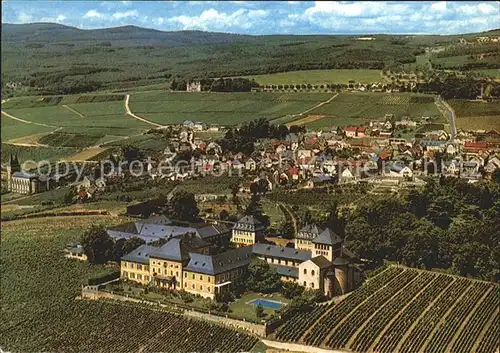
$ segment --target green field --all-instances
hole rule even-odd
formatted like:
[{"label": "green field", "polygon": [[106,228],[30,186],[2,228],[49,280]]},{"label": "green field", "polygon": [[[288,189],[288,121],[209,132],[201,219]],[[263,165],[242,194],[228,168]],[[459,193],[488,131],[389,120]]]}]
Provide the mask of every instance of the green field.
[{"label": "green field", "polygon": [[454,110],[456,114],[456,122],[457,128],[461,128],[467,130],[488,130],[493,129],[500,130],[500,101],[486,102],[463,100],[449,100],[448,102]]},{"label": "green field", "polygon": [[[18,138],[34,134],[50,132],[57,128],[62,128],[59,133],[49,137],[45,137],[46,141],[41,143],[57,147],[86,147],[100,141],[104,142],[118,139],[121,136],[129,136],[138,134],[152,126],[125,114],[125,107],[123,95],[77,95],[59,96],[14,98],[5,103],[2,108],[5,112],[17,118],[39,124],[45,124],[55,127],[52,128],[34,124],[25,123],[2,116],[2,139],[7,140]],[[66,134],[79,134],[72,137]],[[81,141],[77,141],[82,137]]]},{"label": "green field", "polygon": [[358,69],[334,69],[330,70],[319,70],[295,71],[263,75],[243,76],[250,79],[255,79],[260,85],[301,84],[322,84],[337,83],[347,84],[351,80],[361,83],[370,83],[379,82],[381,79],[380,71],[376,70]]},{"label": "green field", "polygon": [[54,129],[47,127],[31,124],[24,123],[7,117],[2,114],[1,121],[1,137],[2,141],[6,141],[40,133],[45,133],[53,131]]},{"label": "green field", "polygon": [[417,118],[424,116],[434,116],[439,117],[438,120],[442,119],[441,115],[435,105],[433,96],[403,93],[380,93],[342,92],[334,99],[331,102],[309,112],[309,115],[324,115],[325,117],[307,124],[306,126],[312,129],[329,129],[333,126],[345,126],[351,124],[361,124],[366,123],[373,119],[383,119],[386,114],[393,114],[397,117],[406,116]]},{"label": "green field", "polygon": [[297,114],[314,106],[320,102],[329,99],[332,94],[324,93],[272,93],[264,92],[242,93],[213,93],[151,92],[131,95],[130,104],[131,109],[135,114],[160,124],[178,124],[188,120],[205,122],[209,124],[234,125],[259,118],[273,119],[289,114]]}]

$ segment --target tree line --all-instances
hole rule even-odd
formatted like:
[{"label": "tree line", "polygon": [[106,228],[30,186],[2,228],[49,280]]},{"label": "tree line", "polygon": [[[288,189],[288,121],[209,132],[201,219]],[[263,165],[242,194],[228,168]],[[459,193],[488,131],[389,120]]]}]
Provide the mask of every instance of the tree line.
[{"label": "tree line", "polygon": [[497,224],[500,217],[500,183],[469,184],[457,178],[442,178],[438,181],[430,180],[423,190],[411,190],[406,197],[400,199],[392,198],[377,200],[359,206],[353,213],[346,217],[345,234],[349,247],[361,256],[381,265],[385,261],[396,261],[408,266],[429,269],[442,269],[450,273],[493,281],[500,280],[500,229]]},{"label": "tree line", "polygon": [[172,90],[179,91],[185,91],[187,87],[188,81],[199,81],[201,86],[201,91],[222,92],[250,92],[253,87],[259,87],[259,85],[254,79],[250,80],[246,78],[239,78],[220,78],[214,79],[212,78],[196,80],[180,79],[173,79],[170,86]]}]

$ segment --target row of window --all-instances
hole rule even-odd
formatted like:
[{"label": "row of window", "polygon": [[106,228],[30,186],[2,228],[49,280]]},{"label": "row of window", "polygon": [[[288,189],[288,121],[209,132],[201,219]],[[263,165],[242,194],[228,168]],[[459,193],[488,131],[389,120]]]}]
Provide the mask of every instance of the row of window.
[{"label": "row of window", "polygon": [[[155,269],[157,268],[153,268],[153,273],[162,274],[162,272],[161,268]],[[167,276],[169,275],[168,270],[166,269],[164,269],[163,274]],[[174,271],[172,270],[170,270],[170,276],[174,276]],[[175,271],[175,276],[178,277],[179,277],[179,272],[177,271]]]},{"label": "row of window", "polygon": [[[193,290],[196,290],[196,284],[194,283],[191,284],[191,287],[186,281],[184,284],[185,289],[186,288],[190,287]],[[199,288],[199,291],[203,291],[204,289],[204,287],[201,283],[198,288]],[[206,289],[207,292],[211,293],[211,287],[209,286],[207,286]]]},{"label": "row of window", "polygon": [[[315,286],[313,282],[310,283],[310,288],[315,288]],[[305,280],[303,283],[304,288],[305,287],[307,287],[307,284]]]},{"label": "row of window", "polygon": [[297,243],[299,244],[310,245],[311,243],[311,241],[309,240],[297,239]]},{"label": "row of window", "polygon": [[315,253],[316,251],[316,256],[322,255],[326,257],[330,256],[329,255],[329,252],[327,251],[316,250]]},{"label": "row of window", "polygon": [[[191,279],[194,280],[195,280],[196,275],[194,273],[191,275]],[[207,276],[207,282],[211,283],[211,277],[209,276]],[[186,272],[184,272],[184,278],[187,278],[188,277],[188,273]],[[202,281],[203,281],[203,275],[199,275],[199,280]]]},{"label": "row of window", "polygon": [[330,246],[329,245],[319,244],[315,244],[315,249],[328,250],[330,249]]},{"label": "row of window", "polygon": [[296,266],[299,264],[296,262],[292,261],[284,260],[273,258],[264,257],[265,261],[272,263],[288,266]]},{"label": "row of window", "polygon": [[236,243],[244,243],[253,244],[253,239],[239,238],[233,238],[233,240],[232,241]]},{"label": "row of window", "polygon": [[[307,275],[307,271],[308,273],[307,269],[304,269],[303,271],[304,275]],[[314,276],[315,275],[315,271],[313,270],[311,270],[311,275]]]},{"label": "row of window", "polygon": [[126,277],[132,279],[142,280],[149,281],[150,279],[151,278],[147,275],[144,275],[144,276],[140,274],[131,273],[123,272],[123,277]]},{"label": "row of window", "polygon": [[[161,266],[162,262],[160,261],[157,262],[153,261],[152,260],[152,265],[156,265]],[[167,262],[163,262],[163,266],[164,268],[168,267],[168,263]],[[176,269],[179,269],[179,265],[177,263],[175,266]],[[170,268],[174,268],[174,266],[171,262],[170,267]]]},{"label": "row of window", "polygon": [[255,234],[255,232],[244,231],[238,230],[234,230],[233,232],[233,236],[236,235],[242,235],[251,236]]},{"label": "row of window", "polygon": [[123,267],[126,268],[134,269],[134,266],[137,270],[144,271],[148,271],[149,273],[149,265],[136,264],[132,263],[123,262]]}]

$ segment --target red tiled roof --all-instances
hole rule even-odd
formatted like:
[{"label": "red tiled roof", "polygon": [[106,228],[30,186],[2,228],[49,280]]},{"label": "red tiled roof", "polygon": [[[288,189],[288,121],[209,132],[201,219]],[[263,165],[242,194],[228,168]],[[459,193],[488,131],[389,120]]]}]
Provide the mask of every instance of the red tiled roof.
[{"label": "red tiled roof", "polygon": [[346,126],[348,127],[344,127],[344,131],[348,131],[355,132],[357,131],[358,127],[354,126]]},{"label": "red tiled roof", "polygon": [[464,147],[469,148],[486,149],[488,148],[488,144],[487,143],[473,142],[465,142],[465,143]]}]

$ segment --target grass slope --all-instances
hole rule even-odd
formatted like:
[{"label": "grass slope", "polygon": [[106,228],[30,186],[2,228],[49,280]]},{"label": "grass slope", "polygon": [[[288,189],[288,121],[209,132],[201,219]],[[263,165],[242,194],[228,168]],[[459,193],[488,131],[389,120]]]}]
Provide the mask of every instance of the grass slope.
[{"label": "grass slope", "polygon": [[468,130],[488,130],[493,129],[500,130],[500,101],[495,101],[486,103],[484,102],[479,102],[464,100],[449,100],[448,102],[454,110],[456,114],[456,122],[457,128],[462,128]]}]

